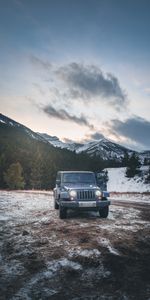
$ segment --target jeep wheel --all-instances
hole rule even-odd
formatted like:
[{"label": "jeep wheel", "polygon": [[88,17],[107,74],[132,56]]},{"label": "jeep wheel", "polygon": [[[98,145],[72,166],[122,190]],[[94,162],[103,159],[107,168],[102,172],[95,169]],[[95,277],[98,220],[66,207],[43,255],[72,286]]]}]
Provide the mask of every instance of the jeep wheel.
[{"label": "jeep wheel", "polygon": [[64,206],[63,208],[60,204],[59,209],[59,215],[60,219],[65,219],[67,216],[67,210]]},{"label": "jeep wheel", "polygon": [[99,212],[101,218],[107,218],[109,211],[109,207],[107,206],[105,207],[100,209]]},{"label": "jeep wheel", "polygon": [[59,209],[59,206],[55,198],[54,203],[54,207],[55,209]]}]

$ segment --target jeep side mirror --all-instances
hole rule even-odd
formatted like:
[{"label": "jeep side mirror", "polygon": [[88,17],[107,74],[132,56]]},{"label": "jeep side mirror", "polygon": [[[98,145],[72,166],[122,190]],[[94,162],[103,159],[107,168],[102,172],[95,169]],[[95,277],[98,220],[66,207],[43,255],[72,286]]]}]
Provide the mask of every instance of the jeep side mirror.
[{"label": "jeep side mirror", "polygon": [[61,182],[59,179],[56,179],[56,183],[59,187]]}]

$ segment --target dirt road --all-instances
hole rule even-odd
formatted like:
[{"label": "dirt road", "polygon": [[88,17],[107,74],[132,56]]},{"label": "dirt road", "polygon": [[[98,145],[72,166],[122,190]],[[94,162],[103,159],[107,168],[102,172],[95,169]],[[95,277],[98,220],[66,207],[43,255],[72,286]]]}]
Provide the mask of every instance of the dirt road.
[{"label": "dirt road", "polygon": [[58,211],[54,211],[53,204],[52,193],[46,194],[6,192],[0,192],[0,291],[0,299],[24,300],[35,299],[72,299],[77,300],[81,299],[122,300],[134,299],[139,300],[146,300],[150,299],[150,228],[149,224],[150,216],[150,205],[146,204],[130,203],[123,201],[115,200],[110,207],[110,213],[108,219],[100,219],[98,213],[82,213],[78,214],[70,211],[67,220],[59,220],[58,215]]}]

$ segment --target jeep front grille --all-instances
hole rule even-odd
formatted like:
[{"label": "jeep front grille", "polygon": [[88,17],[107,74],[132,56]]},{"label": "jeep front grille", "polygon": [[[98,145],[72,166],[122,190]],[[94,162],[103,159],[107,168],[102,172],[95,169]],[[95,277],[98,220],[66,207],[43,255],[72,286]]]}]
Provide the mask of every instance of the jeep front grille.
[{"label": "jeep front grille", "polygon": [[93,190],[89,191],[91,190],[86,191],[82,190],[84,191],[78,191],[77,194],[77,199],[80,200],[91,200],[95,199],[95,192]]}]

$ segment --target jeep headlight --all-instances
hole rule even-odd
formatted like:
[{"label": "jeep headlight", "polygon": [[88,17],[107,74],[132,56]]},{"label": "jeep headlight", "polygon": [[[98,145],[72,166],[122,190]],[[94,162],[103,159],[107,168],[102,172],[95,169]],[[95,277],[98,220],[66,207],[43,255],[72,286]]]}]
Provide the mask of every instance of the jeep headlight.
[{"label": "jeep headlight", "polygon": [[101,196],[101,191],[100,190],[96,190],[95,193],[96,197],[100,198]]},{"label": "jeep headlight", "polygon": [[77,192],[74,190],[72,190],[69,192],[70,196],[70,197],[75,198],[77,196]]}]

